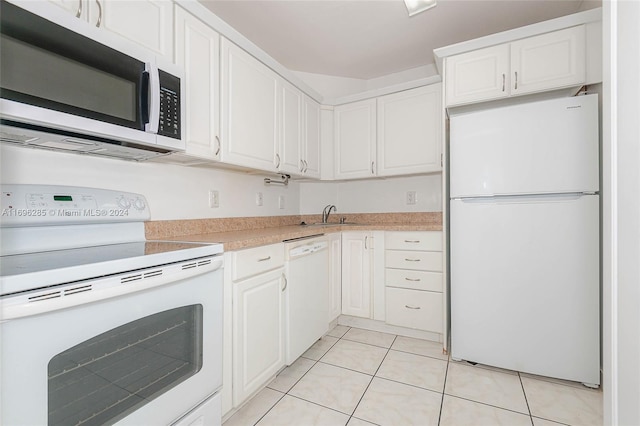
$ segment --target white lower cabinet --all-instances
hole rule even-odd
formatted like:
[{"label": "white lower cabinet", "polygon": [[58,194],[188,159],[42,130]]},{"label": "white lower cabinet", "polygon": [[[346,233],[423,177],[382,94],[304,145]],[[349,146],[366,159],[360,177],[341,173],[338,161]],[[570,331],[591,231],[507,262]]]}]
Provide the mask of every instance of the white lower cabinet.
[{"label": "white lower cabinet", "polygon": [[387,324],[442,334],[444,323],[443,265],[442,248],[442,231],[423,231],[421,232],[387,232],[385,236],[385,311]]},{"label": "white lower cabinet", "polygon": [[284,314],[284,300],[283,293],[285,282],[283,269],[276,270],[245,280],[234,285],[233,294],[233,350],[234,354],[233,371],[233,385],[234,405],[237,406],[259,389],[285,365]]},{"label": "white lower cabinet", "polygon": [[341,257],[341,233],[334,233],[329,235],[329,315],[328,322],[332,322],[341,314],[342,308],[342,285],[341,268],[342,264]]},{"label": "white lower cabinet", "polygon": [[232,354],[231,358],[233,407],[239,407],[243,402],[267,383],[285,364],[285,317],[284,292],[286,285],[286,278],[284,272],[284,248],[282,243],[244,250],[230,253],[231,263],[226,277],[232,281],[232,312],[231,325]]},{"label": "white lower cabinet", "polygon": [[342,233],[342,265],[341,269],[342,285],[342,314],[366,318],[371,318],[372,272],[371,274],[372,262],[371,258],[373,251],[371,250],[372,244],[372,232],[350,231]]}]

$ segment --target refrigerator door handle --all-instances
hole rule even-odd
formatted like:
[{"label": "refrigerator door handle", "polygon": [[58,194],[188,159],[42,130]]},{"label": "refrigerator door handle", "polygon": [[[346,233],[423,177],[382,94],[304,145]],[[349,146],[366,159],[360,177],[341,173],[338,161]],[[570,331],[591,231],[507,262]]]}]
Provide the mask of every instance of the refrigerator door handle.
[{"label": "refrigerator door handle", "polygon": [[597,195],[599,194],[596,192],[574,192],[570,193],[560,193],[538,194],[521,194],[499,195],[475,197],[464,197],[452,198],[451,200],[460,201],[465,203],[488,204],[502,204],[525,203],[564,201],[569,201],[576,200],[584,196]]}]

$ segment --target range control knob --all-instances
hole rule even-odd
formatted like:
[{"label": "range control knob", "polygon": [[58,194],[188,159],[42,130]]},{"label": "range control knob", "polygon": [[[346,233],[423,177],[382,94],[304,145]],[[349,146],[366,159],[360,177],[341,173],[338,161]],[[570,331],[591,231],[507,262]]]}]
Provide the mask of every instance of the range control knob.
[{"label": "range control knob", "polygon": [[117,201],[118,205],[119,206],[124,209],[128,209],[132,206],[131,205],[130,201],[123,196],[120,196]]},{"label": "range control knob", "polygon": [[143,199],[139,198],[137,198],[134,202],[134,207],[138,210],[144,210],[146,207],[145,201]]}]

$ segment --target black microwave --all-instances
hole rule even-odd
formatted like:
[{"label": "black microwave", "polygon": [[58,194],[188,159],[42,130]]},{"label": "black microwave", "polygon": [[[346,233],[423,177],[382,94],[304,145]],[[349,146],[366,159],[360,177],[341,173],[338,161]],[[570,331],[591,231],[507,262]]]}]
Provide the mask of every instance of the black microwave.
[{"label": "black microwave", "polygon": [[183,72],[173,64],[161,64],[154,55],[128,41],[91,26],[44,2],[11,2],[0,0],[0,117],[4,141],[7,134],[26,134],[23,143],[31,136],[30,131],[63,137],[67,145],[60,141],[42,147],[76,145],[79,150],[102,152],[108,144],[133,147],[156,152],[160,154],[184,150],[183,127]]}]

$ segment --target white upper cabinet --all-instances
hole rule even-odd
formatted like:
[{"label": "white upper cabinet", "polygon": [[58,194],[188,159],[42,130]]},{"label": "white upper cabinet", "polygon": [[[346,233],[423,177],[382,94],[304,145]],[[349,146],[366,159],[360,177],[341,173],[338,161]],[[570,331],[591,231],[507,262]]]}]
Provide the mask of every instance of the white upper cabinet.
[{"label": "white upper cabinet", "polygon": [[361,178],[375,176],[376,142],[376,98],[343,105],[336,106],[334,110],[335,179]]},{"label": "white upper cabinet", "polygon": [[108,30],[150,50],[159,56],[164,58],[169,62],[173,62],[173,2],[169,0],[48,0],[83,20],[87,20],[91,25]]},{"label": "white upper cabinet", "polygon": [[279,149],[277,154],[280,158],[279,167],[279,171],[286,173],[302,175],[304,170],[303,155],[303,100],[304,96],[302,92],[286,81],[281,80],[282,114]]},{"label": "white upper cabinet", "polygon": [[492,99],[497,99],[509,96],[509,45],[505,44],[474,51],[450,57],[446,61],[446,93],[447,105],[461,104]]},{"label": "white upper cabinet", "polygon": [[586,54],[585,27],[582,25],[487,48],[449,57],[446,60],[446,105],[452,106],[568,87],[584,84],[586,80]]},{"label": "white upper cabinet", "polygon": [[276,172],[281,160],[275,153],[278,145],[279,95],[279,78],[273,71],[243,50],[222,37],[221,44],[221,97],[222,101],[221,116],[222,162],[260,170]]},{"label": "white upper cabinet", "polygon": [[320,109],[320,105],[307,96],[305,96],[303,105],[304,113],[304,139],[303,154],[304,176],[312,178],[320,178],[321,164],[320,160],[321,156],[321,148],[320,141],[321,136]]},{"label": "white upper cabinet", "polygon": [[586,82],[586,54],[585,31],[584,25],[521,40],[511,43],[511,69],[513,77],[511,94],[522,94],[543,91],[551,88],[578,85]]},{"label": "white upper cabinet", "polygon": [[208,26],[181,8],[176,6],[175,13],[176,22],[175,29],[175,54],[176,63],[184,68],[186,84],[186,102],[185,106],[186,128],[186,154],[193,157],[211,160],[219,160],[221,148],[219,133],[219,83],[220,79],[219,68],[220,35]]},{"label": "white upper cabinet", "polygon": [[388,176],[441,171],[442,119],[443,110],[441,104],[441,84],[435,84],[380,97],[377,101],[377,135],[378,139],[377,148],[377,175],[382,176]]}]

